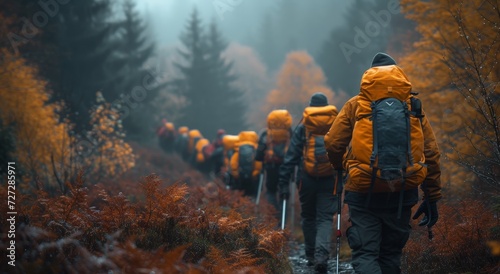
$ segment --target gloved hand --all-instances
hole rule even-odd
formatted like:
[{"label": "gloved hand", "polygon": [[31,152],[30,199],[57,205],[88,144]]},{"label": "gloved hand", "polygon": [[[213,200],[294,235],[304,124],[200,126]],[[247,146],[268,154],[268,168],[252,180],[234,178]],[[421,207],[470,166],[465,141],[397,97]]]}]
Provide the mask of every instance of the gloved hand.
[{"label": "gloved hand", "polygon": [[432,202],[427,202],[429,201],[424,200],[420,205],[413,217],[413,219],[417,219],[418,218],[423,214],[424,214],[424,218],[417,224],[420,226],[426,226],[429,228],[433,226],[434,226],[438,219],[438,211],[436,201]]},{"label": "gloved hand", "polygon": [[286,185],[286,187],[282,184],[280,184],[279,191],[280,198],[283,200],[288,200],[290,195],[290,193],[288,185]]}]

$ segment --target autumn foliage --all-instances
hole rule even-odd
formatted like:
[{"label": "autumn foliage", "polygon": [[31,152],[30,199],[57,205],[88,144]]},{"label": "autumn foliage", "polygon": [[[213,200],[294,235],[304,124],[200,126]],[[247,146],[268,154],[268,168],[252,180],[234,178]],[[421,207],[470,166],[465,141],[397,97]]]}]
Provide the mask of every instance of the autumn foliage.
[{"label": "autumn foliage", "polygon": [[451,270],[461,273],[498,273],[499,257],[495,257],[488,246],[492,239],[498,239],[500,232],[496,227],[499,223],[499,219],[480,201],[468,199],[455,203],[439,204],[439,211],[440,215],[438,223],[433,228],[434,238],[429,241],[427,229],[413,224],[414,229],[410,239],[404,250],[403,264],[409,273],[447,273]]},{"label": "autumn foliage", "polygon": [[447,183],[455,189],[461,189],[463,193],[475,189],[479,189],[490,196],[498,195],[500,178],[500,130],[500,124],[498,103],[500,92],[498,82],[500,78],[498,63],[500,59],[500,25],[499,2],[494,0],[478,1],[426,1],[405,0],[401,2],[406,17],[418,23],[416,29],[422,37],[408,53],[402,62],[405,70],[409,75],[415,90],[425,98],[424,107],[436,129],[445,158],[444,172]]},{"label": "autumn foliage", "polygon": [[[287,226],[296,228],[293,236],[276,228],[278,221],[273,207],[264,201],[258,206],[241,192],[226,190],[218,178],[208,182],[204,175],[194,170],[177,155],[167,155],[149,144],[128,143],[123,129],[120,105],[107,103],[105,87],[100,93],[92,88],[84,92],[89,113],[81,113],[90,124],[75,124],[63,115],[70,103],[56,100],[60,80],[44,80],[39,71],[65,68],[50,68],[53,63],[36,68],[37,61],[28,54],[26,58],[0,47],[0,158],[16,162],[16,210],[16,267],[8,269],[11,273],[290,273],[288,239],[301,241],[299,195],[288,207],[295,209],[293,217],[290,213]],[[402,11],[411,24],[398,17],[390,24],[400,24],[389,41],[388,51],[408,75],[436,134],[443,157],[441,162],[444,199],[438,202],[440,221],[433,227],[434,239],[429,241],[427,229],[412,222],[413,231],[403,255],[403,270],[407,273],[500,273],[500,202],[498,198],[500,177],[500,69],[500,4],[498,0],[436,1],[400,0]],[[207,126],[199,118],[210,112],[199,110],[209,101],[219,118],[210,119],[217,127],[226,115],[222,108],[240,122],[226,126],[238,128],[241,121],[264,127],[267,114],[274,109],[288,109],[297,123],[312,94],[322,91],[339,110],[347,98],[344,93],[330,89],[326,84],[331,75],[326,75],[306,51],[293,51],[288,54],[276,76],[274,87],[270,87],[270,74],[251,48],[237,44],[226,45],[214,26],[211,33],[212,59],[207,59],[201,67],[194,63],[188,68],[197,73],[200,68],[211,73],[196,75],[190,83],[198,85],[189,99],[167,84],[152,104],[156,107],[155,118],[167,117],[177,121],[191,111],[197,126]],[[6,37],[17,20],[0,13],[0,32]],[[0,218],[0,256],[6,258],[6,217]],[[237,90],[241,90],[246,112],[236,100],[221,107],[220,102],[232,97]],[[341,259],[348,260],[350,251],[346,239],[342,237]],[[92,72],[85,77],[77,72],[73,80],[96,83]],[[342,217],[342,232],[350,225],[346,205]],[[170,54],[177,65],[188,66],[180,55]],[[168,79],[191,75],[175,70],[175,74],[166,74]],[[7,200],[7,188],[0,187],[0,199]],[[76,60],[86,60],[85,54],[73,59],[73,66],[80,67]],[[212,96],[206,97],[208,84],[212,85]],[[35,37],[29,43],[44,43]],[[187,106],[198,99],[198,107]],[[223,86],[213,85],[219,77]],[[209,53],[204,49],[202,59]]]},{"label": "autumn foliage", "polygon": [[119,112],[98,93],[96,103],[90,114],[92,127],[89,131],[78,133],[74,132],[74,124],[59,114],[65,106],[63,102],[51,102],[50,92],[47,88],[45,82],[41,80],[36,69],[28,65],[24,59],[4,49],[0,49],[2,56],[0,60],[0,127],[11,129],[13,151],[8,156],[10,160],[16,161],[19,168],[19,180],[28,185],[24,189],[28,191],[32,188],[66,191],[64,183],[68,180],[74,180],[78,170],[84,169],[89,177],[96,180],[113,176],[119,176],[134,166],[135,160],[131,147],[125,140]]},{"label": "autumn foliage", "polygon": [[[226,190],[212,183],[202,187],[190,187],[180,182],[165,187],[155,174],[144,178],[135,185],[141,190],[133,194],[111,192],[101,185],[89,186],[80,174],[74,182],[68,184],[69,194],[52,197],[42,190],[35,195],[22,197],[17,231],[16,258],[16,271],[10,273],[66,273],[70,272],[85,273],[96,272],[149,273],[153,271],[161,273],[291,273],[286,258],[287,251],[284,233],[270,226],[277,223],[254,218],[253,203],[239,193]],[[6,255],[6,242],[2,241],[2,256]],[[2,217],[1,228],[9,227]],[[3,187],[0,196],[6,198],[6,191]]]},{"label": "autumn foliage", "polygon": [[326,79],[320,67],[315,63],[313,58],[305,51],[296,51],[288,54],[282,67],[277,76],[275,89],[271,90],[268,95],[265,103],[263,107],[264,113],[269,113],[272,109],[285,108],[290,112],[294,118],[301,117],[304,109],[308,104],[310,97],[317,92],[323,92],[327,97],[330,104],[335,104],[334,92],[326,86]]},{"label": "autumn foliage", "polygon": [[[7,131],[12,135],[13,152],[6,157],[16,162],[18,178],[16,200],[18,214],[16,218],[16,267],[9,269],[9,273],[100,273],[104,272],[137,273],[291,273],[287,258],[286,234],[275,229],[277,222],[272,214],[256,214],[264,208],[258,208],[240,192],[227,190],[214,182],[203,184],[202,176],[179,164],[179,158],[166,159],[140,146],[126,143],[118,108],[108,103],[98,92],[96,102],[90,114],[91,128],[86,132],[74,133],[71,122],[58,115],[64,106],[62,102],[51,103],[50,93],[44,81],[40,80],[36,69],[29,66],[23,58],[3,50],[0,62],[0,118],[2,132]],[[2,239],[6,239],[7,217],[0,221]],[[6,256],[8,242],[1,240],[1,256]],[[7,201],[7,188],[1,187],[0,198]],[[165,180],[154,174],[138,180],[146,172],[158,172]],[[183,178],[182,182],[172,182],[174,177]],[[139,158],[133,153],[133,148],[137,151]]]},{"label": "autumn foliage", "polygon": [[49,95],[46,87],[46,83],[38,78],[37,70],[26,64],[25,60],[11,53],[6,49],[0,49],[0,116],[2,127],[13,126],[12,135],[17,142],[11,159],[16,159],[18,166],[22,167],[25,172],[24,176],[25,182],[34,184],[35,179],[45,181],[49,184],[56,184],[53,174],[58,171],[56,163],[64,165],[68,164],[68,152],[70,144],[70,137],[68,133],[68,124],[60,121],[61,117],[57,114],[63,105],[56,103],[49,103]]},{"label": "autumn foliage", "polygon": [[101,93],[97,92],[96,104],[92,110],[91,114],[90,123],[93,127],[86,134],[87,139],[91,142],[92,146],[85,156],[83,165],[89,169],[89,171],[97,181],[103,178],[110,178],[120,176],[135,165],[135,157],[133,153],[132,148],[128,143],[124,141],[125,136],[120,115],[119,110],[106,101]]}]

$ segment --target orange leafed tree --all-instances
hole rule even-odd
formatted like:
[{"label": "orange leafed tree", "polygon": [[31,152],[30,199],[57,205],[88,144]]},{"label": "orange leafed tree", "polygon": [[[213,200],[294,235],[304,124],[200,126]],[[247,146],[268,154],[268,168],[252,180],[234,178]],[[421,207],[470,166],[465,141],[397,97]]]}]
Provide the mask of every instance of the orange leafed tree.
[{"label": "orange leafed tree", "polygon": [[403,62],[406,71],[412,80],[415,90],[423,93],[426,112],[437,129],[437,134],[446,158],[451,160],[445,167],[450,175],[449,181],[454,184],[460,184],[467,190],[477,188],[497,196],[500,189],[500,114],[499,102],[500,98],[500,71],[498,64],[500,57],[500,2],[495,0],[451,1],[446,0],[432,1],[402,0],[401,4],[407,17],[417,23],[417,31],[423,36],[415,45],[412,51]]},{"label": "orange leafed tree", "polygon": [[304,109],[308,104],[310,97],[316,92],[323,92],[327,97],[330,104],[335,104],[334,92],[326,86],[326,79],[324,74],[320,67],[315,62],[313,58],[305,51],[296,51],[288,54],[284,63],[277,76],[276,87],[270,91],[267,97],[265,105],[263,107],[263,112],[268,113],[274,109],[285,108],[291,113],[293,117],[301,117]]},{"label": "orange leafed tree", "polygon": [[[57,187],[61,192],[66,192],[65,182],[75,178],[77,171],[82,168],[89,168],[93,178],[99,179],[108,176],[114,176],[119,175],[134,166],[135,160],[131,147],[125,142],[119,114],[110,104],[103,101],[102,96],[98,97],[98,104],[91,115],[93,127],[91,131],[87,133],[86,139],[81,139],[77,136],[69,134],[72,126],[69,121],[60,117],[58,113],[63,108],[63,103],[49,103],[50,96],[44,81],[39,78],[37,70],[26,64],[25,60],[5,49],[0,49],[0,105],[0,119],[2,128],[11,127],[14,141],[13,154],[9,160],[15,161],[22,174],[21,179],[33,184],[33,186],[53,189]],[[86,151],[82,151],[82,144],[90,144]]]}]

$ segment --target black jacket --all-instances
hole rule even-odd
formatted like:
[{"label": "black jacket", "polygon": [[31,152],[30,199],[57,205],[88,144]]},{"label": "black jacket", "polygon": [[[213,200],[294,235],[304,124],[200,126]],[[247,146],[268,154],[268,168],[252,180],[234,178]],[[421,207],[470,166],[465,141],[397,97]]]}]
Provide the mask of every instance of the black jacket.
[{"label": "black jacket", "polygon": [[295,166],[298,166],[297,180],[308,179],[318,181],[328,180],[334,182],[335,175],[328,176],[319,178],[310,176],[304,171],[303,164],[303,156],[304,146],[306,142],[306,132],[304,124],[299,124],[293,132],[290,144],[286,153],[284,161],[280,168],[279,177],[279,188],[281,193],[283,189],[288,189],[289,182],[292,175],[293,175]]},{"label": "black jacket", "polygon": [[[258,148],[257,149],[256,153],[255,160],[263,162],[264,169],[265,168],[279,168],[280,165],[272,165],[267,164],[264,162],[267,148],[267,130],[264,130],[261,134],[259,138]],[[290,128],[290,136],[294,135],[293,134],[292,130]]]},{"label": "black jacket", "polygon": [[295,129],[292,134],[291,142],[285,155],[284,163],[281,165],[279,175],[279,189],[288,189],[288,185],[291,177],[294,172],[295,166],[299,166],[299,170],[301,170],[303,154],[303,150],[306,138],[305,137],[305,127],[303,124],[299,124]]},{"label": "black jacket", "polygon": [[260,136],[259,138],[258,147],[256,153],[255,160],[263,162],[265,157],[265,153],[267,148],[267,130],[264,130]]}]

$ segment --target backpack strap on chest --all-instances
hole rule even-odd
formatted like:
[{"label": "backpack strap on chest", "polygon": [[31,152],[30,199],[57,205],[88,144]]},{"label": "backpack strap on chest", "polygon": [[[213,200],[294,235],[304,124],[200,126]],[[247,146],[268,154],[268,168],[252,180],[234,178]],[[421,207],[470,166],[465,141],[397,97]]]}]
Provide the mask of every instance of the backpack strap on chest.
[{"label": "backpack strap on chest", "polygon": [[422,123],[422,120],[425,115],[422,114],[422,105],[421,100],[413,96],[413,97],[410,98],[411,106],[411,110],[410,114],[415,117],[419,118]]}]

